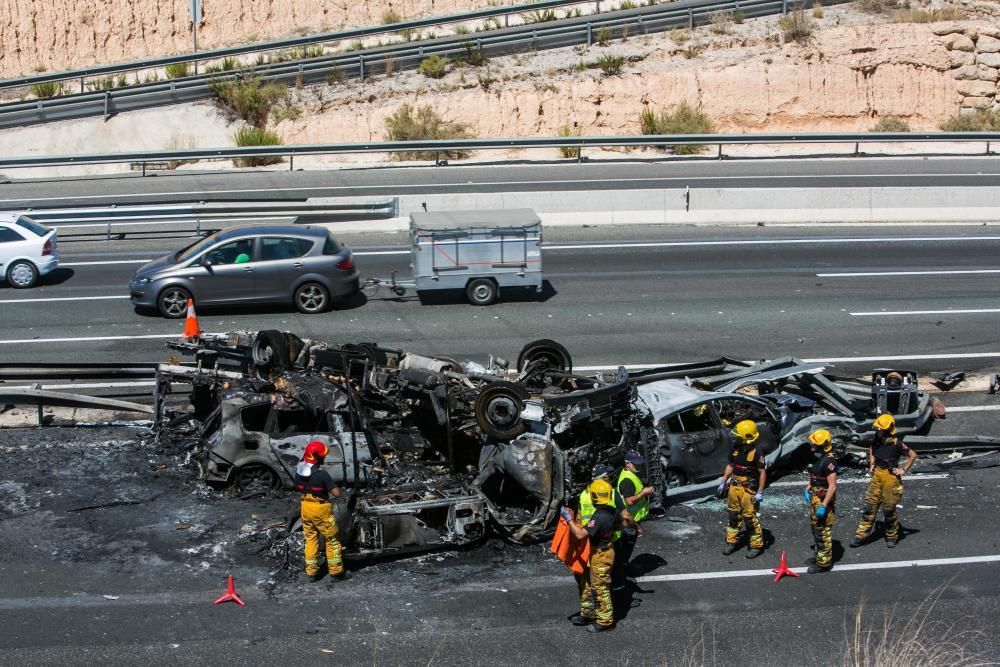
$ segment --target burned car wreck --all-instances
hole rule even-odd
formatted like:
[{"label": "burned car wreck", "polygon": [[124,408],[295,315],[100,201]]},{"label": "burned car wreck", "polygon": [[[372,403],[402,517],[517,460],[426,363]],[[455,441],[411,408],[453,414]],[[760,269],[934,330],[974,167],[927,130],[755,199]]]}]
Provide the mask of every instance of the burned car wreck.
[{"label": "burned car wreck", "polygon": [[[345,491],[334,507],[346,552],[362,557],[391,555],[472,543],[492,532],[519,543],[550,536],[561,505],[580,494],[598,462],[620,467],[626,450],[637,449],[646,457],[641,478],[660,492],[653,495],[654,509],[720,475],[729,447],[729,429],[737,420],[751,418],[759,424],[770,465],[793,461],[812,428],[833,430],[841,446],[863,448],[872,437],[871,420],[882,410],[893,412],[903,433],[925,433],[944,408],[916,387],[916,375],[907,371],[877,371],[871,382],[825,375],[822,366],[788,358],[756,365],[725,359],[632,372],[622,368],[591,376],[573,373],[571,354],[554,340],[538,340],[525,345],[513,364],[496,356],[483,363],[420,355],[375,344],[332,344],[301,339],[285,331],[239,332],[168,345],[194,359],[194,365],[162,364],[158,367],[154,422],[162,433],[192,415],[198,425],[193,460],[205,482],[251,494],[291,488],[295,467],[310,440],[321,440],[331,448],[323,466]],[[189,396],[177,390],[186,384]]]}]

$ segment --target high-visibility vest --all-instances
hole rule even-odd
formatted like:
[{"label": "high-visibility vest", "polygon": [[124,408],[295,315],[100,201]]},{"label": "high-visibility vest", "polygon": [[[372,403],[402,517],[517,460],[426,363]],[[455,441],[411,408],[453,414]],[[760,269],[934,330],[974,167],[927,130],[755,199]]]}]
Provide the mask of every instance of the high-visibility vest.
[{"label": "high-visibility vest", "polygon": [[580,496],[579,524],[582,526],[586,526],[592,516],[595,512],[596,508],[592,501],[589,491],[586,487],[581,493]]},{"label": "high-visibility vest", "polygon": [[[643,497],[632,505],[627,505],[627,509],[637,523],[641,521],[649,514],[649,504],[647,498]],[[622,469],[617,482],[617,489],[623,498],[627,496],[621,491],[621,485],[623,481],[628,480],[633,483],[635,490],[635,495],[641,492],[644,487],[639,477],[626,469]]]}]

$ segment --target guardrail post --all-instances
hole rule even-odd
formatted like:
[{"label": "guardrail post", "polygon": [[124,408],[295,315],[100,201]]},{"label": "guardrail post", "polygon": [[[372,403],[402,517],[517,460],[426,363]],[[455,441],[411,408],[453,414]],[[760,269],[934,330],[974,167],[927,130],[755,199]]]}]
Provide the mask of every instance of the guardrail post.
[{"label": "guardrail post", "polygon": [[508,27],[509,27],[509,14],[505,14],[504,17],[504,24],[505,28]]},{"label": "guardrail post", "polygon": [[142,170],[142,177],[145,177],[146,175],[146,163],[144,160],[141,164]]},{"label": "guardrail post", "polygon": [[587,27],[587,43],[586,41],[588,47],[592,46],[593,42],[593,28],[592,23],[588,22]]},{"label": "guardrail post", "polygon": [[294,155],[289,155],[289,171],[294,171]]},{"label": "guardrail post", "polygon": [[439,151],[436,150],[434,154],[435,154],[434,163],[435,161],[435,166],[438,166],[440,164],[439,157]]},{"label": "guardrail post", "polygon": [[[43,399],[39,396],[38,400],[37,411],[37,416],[38,426],[44,426]],[[41,389],[41,384],[35,384],[33,388],[38,391],[42,390]]]},{"label": "guardrail post", "polygon": [[80,80],[80,92],[81,94],[85,92],[85,77],[81,75]]},{"label": "guardrail post", "polygon": [[693,9],[688,8],[688,28],[689,30],[693,30],[694,26],[694,22]]},{"label": "guardrail post", "polygon": [[365,65],[363,56],[359,56],[359,79],[364,82],[365,76]]},{"label": "guardrail post", "polygon": [[646,34],[645,26],[643,22],[643,18],[642,15],[638,15],[638,25],[639,29],[642,34]]},{"label": "guardrail post", "polygon": [[860,156],[859,146],[859,142],[855,142],[854,157]]},{"label": "guardrail post", "polygon": [[719,143],[721,144],[718,144],[718,159],[721,160],[723,159],[723,144]]},{"label": "guardrail post", "polygon": [[110,97],[110,91],[105,91],[104,100],[104,117],[106,121],[109,117]]},{"label": "guardrail post", "polygon": [[391,203],[391,217],[396,218],[394,217],[399,217],[399,211],[400,199],[398,196],[392,198]]},{"label": "guardrail post", "polygon": [[577,164],[582,163],[582,145],[581,145],[577,147]]},{"label": "guardrail post", "polygon": [[987,156],[990,155],[990,146],[991,142],[987,140],[986,145],[986,154]]},{"label": "guardrail post", "polygon": [[111,230],[112,224],[110,221],[107,223],[106,232],[106,241],[110,241],[111,235]]},{"label": "guardrail post", "polygon": [[595,13],[600,13],[600,0],[595,0]]},{"label": "guardrail post", "polygon": [[787,15],[788,11],[788,4],[787,0],[782,0],[782,15]]}]

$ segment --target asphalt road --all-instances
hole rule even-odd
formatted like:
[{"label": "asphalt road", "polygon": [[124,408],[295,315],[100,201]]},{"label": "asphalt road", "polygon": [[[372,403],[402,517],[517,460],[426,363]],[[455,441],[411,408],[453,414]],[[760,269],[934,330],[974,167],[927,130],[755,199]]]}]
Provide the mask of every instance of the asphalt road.
[{"label": "asphalt road", "polygon": [[[0,208],[70,206],[138,203],[263,199],[270,200],[359,196],[379,198],[404,194],[539,191],[580,191],[700,187],[755,188],[801,187],[959,187],[996,186],[1000,162],[993,157],[878,158],[714,160],[706,159],[674,161],[633,157],[618,162],[609,160],[591,163],[478,164],[468,166],[346,169],[337,171],[160,173],[151,177],[88,177],[0,182]],[[16,170],[6,175],[16,179]]]},{"label": "asphalt road", "polygon": [[[579,366],[668,363],[726,355],[748,360],[793,355],[808,359],[832,359],[848,366],[903,365],[925,370],[985,371],[998,366],[997,324],[1000,233],[983,226],[950,227],[866,227],[690,229],[656,227],[551,230],[543,251],[546,286],[541,294],[515,293],[488,309],[468,306],[460,295],[421,301],[411,294],[398,300],[387,292],[353,300],[330,313],[305,317],[288,308],[200,309],[201,328],[210,333],[238,329],[278,328],[329,341],[370,340],[435,354],[479,358],[491,353],[513,357],[526,341],[543,337],[557,339],[571,350]],[[0,286],[0,306],[4,319],[0,350],[7,361],[53,361],[70,359],[148,361],[164,358],[163,339],[179,334],[183,324],[134,311],[126,299],[128,279],[139,263],[182,244],[176,241],[62,245],[64,267],[41,287],[22,292]],[[398,238],[349,238],[363,275],[387,276],[392,269],[408,272],[408,257]]]}]

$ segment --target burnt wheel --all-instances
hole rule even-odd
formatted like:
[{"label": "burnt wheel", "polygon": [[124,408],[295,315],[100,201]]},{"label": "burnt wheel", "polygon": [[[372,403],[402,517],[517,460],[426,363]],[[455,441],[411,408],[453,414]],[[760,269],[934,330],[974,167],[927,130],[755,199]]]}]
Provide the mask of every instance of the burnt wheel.
[{"label": "burnt wheel", "polygon": [[279,488],[280,480],[275,471],[265,464],[250,464],[239,468],[236,478],[236,489],[240,494],[244,494],[273,491]]},{"label": "burnt wheel", "polygon": [[570,373],[572,372],[572,359],[567,349],[556,341],[549,339],[540,339],[526,344],[522,349],[517,358],[517,369],[522,372],[527,366],[539,361],[543,362],[544,368]]},{"label": "burnt wheel", "polygon": [[509,382],[497,382],[482,389],[475,403],[475,414],[478,425],[483,432],[499,440],[509,440],[521,434],[526,429],[521,417],[527,393],[520,387]]},{"label": "burnt wheel", "polygon": [[175,286],[171,286],[162,290],[159,295],[157,301],[158,309],[162,316],[169,319],[178,319],[186,316],[187,302],[191,297],[191,293],[187,290],[181,287]]}]

